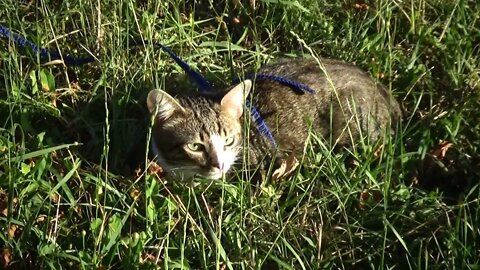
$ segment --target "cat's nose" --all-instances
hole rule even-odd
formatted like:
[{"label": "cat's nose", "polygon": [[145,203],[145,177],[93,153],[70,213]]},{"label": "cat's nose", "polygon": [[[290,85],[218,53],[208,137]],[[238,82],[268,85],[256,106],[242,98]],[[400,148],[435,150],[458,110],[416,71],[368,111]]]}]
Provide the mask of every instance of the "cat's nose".
[{"label": "cat's nose", "polygon": [[211,167],[216,168],[220,170],[223,170],[224,164],[224,162],[222,162],[222,158],[219,156],[217,152],[213,151],[209,156],[209,162]]},{"label": "cat's nose", "polygon": [[216,168],[220,170],[223,170],[224,165],[223,162],[221,162],[219,158],[215,156],[213,156],[212,158],[211,156],[210,162],[210,166]]},{"label": "cat's nose", "polygon": [[217,168],[221,170],[223,169],[223,164],[222,164],[217,160],[212,160],[211,166]]}]

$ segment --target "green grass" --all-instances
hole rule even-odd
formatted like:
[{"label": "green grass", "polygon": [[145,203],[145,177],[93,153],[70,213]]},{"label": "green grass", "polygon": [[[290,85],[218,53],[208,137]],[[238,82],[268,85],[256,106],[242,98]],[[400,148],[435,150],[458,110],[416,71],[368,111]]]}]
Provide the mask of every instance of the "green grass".
[{"label": "green grass", "polygon": [[[0,40],[0,223],[1,267],[9,260],[11,269],[142,269],[169,268],[200,269],[480,269],[480,238],[479,181],[480,157],[480,2],[455,0],[383,1],[326,1],[310,0],[288,1],[252,1],[131,1],[0,1],[0,22],[40,45],[78,56],[92,54],[99,58],[97,62],[67,69],[59,65],[44,65],[30,50],[17,48],[4,39]],[[167,182],[146,161],[146,139],[150,125],[145,103],[146,93],[157,86],[172,92],[195,89],[177,65],[164,53],[150,45],[133,48],[127,42],[137,36],[167,44],[192,66],[201,71],[219,88],[229,85],[232,77],[277,57],[307,55],[311,47],[318,55],[354,62],[390,88],[403,107],[405,116],[399,135],[384,143],[382,148],[370,146],[334,154],[313,134],[301,167],[293,176],[276,182],[268,180],[255,184],[239,179],[224,181]]]}]

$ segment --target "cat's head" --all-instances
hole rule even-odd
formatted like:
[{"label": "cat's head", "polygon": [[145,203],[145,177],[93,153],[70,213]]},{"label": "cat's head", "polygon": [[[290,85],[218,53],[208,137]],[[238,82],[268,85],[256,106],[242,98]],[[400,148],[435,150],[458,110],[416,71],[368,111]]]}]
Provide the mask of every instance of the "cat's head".
[{"label": "cat's head", "polygon": [[155,114],[152,134],[151,147],[158,163],[168,172],[176,177],[189,178],[198,175],[212,179],[217,179],[222,177],[242,155],[243,135],[243,125],[242,116],[244,112],[244,101],[252,86],[251,80],[247,80],[230,89],[219,102],[204,96],[183,96],[175,98],[161,90],[152,90],[149,94],[147,100],[148,108],[151,114]]}]

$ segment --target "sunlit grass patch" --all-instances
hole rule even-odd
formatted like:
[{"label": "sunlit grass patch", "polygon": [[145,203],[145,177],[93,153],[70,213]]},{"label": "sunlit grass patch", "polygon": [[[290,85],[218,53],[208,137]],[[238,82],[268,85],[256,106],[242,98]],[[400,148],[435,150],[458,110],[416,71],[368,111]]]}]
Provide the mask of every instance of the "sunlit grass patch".
[{"label": "sunlit grass patch", "polygon": [[[478,219],[480,126],[479,101],[479,4],[474,1],[361,2],[279,1],[186,2],[182,1],[111,1],[80,3],[65,1],[10,2],[0,0],[0,23],[39,45],[68,54],[81,56],[94,55],[98,61],[78,67],[67,67],[41,59],[29,49],[23,49],[0,38],[0,238],[2,266],[48,269],[73,268],[152,269],[157,268],[275,269],[376,268],[382,269],[475,268],[479,263]],[[305,44],[321,56],[353,62],[384,84],[403,105],[404,119],[397,135],[376,144],[367,143],[346,151],[332,152],[327,138],[319,138],[313,132],[299,167],[292,175],[275,181],[270,179],[255,183],[235,177],[213,182],[202,180],[184,182],[165,180],[160,169],[147,161],[146,140],[150,123],[144,100],[149,90],[158,87],[170,92],[197,91],[170,57],[150,44],[149,40],[168,45],[194,68],[202,72],[219,89],[230,85],[232,79],[275,58],[311,54]],[[134,39],[146,39],[145,46],[130,46]]]}]

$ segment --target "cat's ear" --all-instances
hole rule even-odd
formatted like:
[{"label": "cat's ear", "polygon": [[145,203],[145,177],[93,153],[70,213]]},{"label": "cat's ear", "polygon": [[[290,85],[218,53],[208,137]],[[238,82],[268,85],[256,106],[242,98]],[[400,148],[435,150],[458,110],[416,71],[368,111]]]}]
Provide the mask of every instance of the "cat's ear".
[{"label": "cat's ear", "polygon": [[249,93],[252,87],[252,80],[245,80],[232,88],[222,99],[220,105],[221,103],[221,111],[231,117],[237,119],[241,117],[243,113],[244,103],[246,97]]},{"label": "cat's ear", "polygon": [[150,91],[147,98],[147,106],[151,114],[157,112],[157,116],[163,119],[166,119],[173,115],[176,112],[181,112],[182,114],[186,110],[179,104],[177,100],[167,93],[162,90],[155,89]]}]

